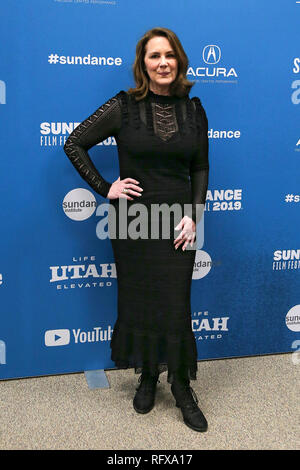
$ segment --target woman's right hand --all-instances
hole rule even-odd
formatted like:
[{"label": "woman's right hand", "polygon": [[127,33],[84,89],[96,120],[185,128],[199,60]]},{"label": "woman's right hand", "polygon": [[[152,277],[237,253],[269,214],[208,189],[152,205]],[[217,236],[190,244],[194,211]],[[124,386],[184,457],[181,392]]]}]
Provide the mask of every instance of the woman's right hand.
[{"label": "woman's right hand", "polygon": [[[140,183],[134,179],[130,178],[126,178],[122,180],[120,180],[120,176],[111,186],[107,196],[108,199],[126,198],[127,199],[132,200],[134,199],[128,195],[131,194],[137,196],[141,196],[141,191],[142,193],[143,189],[136,185]],[[129,191],[126,193],[122,192],[125,187]]]}]

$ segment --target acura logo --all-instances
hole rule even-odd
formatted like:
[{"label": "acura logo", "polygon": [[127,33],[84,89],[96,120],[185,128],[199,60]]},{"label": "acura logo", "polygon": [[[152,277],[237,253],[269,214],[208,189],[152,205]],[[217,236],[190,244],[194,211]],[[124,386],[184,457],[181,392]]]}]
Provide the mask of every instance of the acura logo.
[{"label": "acura logo", "polygon": [[219,47],[215,45],[207,45],[203,50],[203,59],[205,63],[210,64],[216,64],[220,61],[221,55],[221,51]]},{"label": "acura logo", "polygon": [[[211,44],[204,47],[203,46],[201,65],[196,64],[196,67],[189,67],[187,73],[188,77],[190,75],[193,77],[203,77],[206,79],[203,81],[207,83],[207,80],[213,81],[220,78],[225,79],[229,78],[234,77],[234,80],[231,80],[231,83],[237,83],[238,75],[234,67],[225,65],[218,66],[221,59],[221,51],[220,47],[216,45]],[[218,84],[222,82],[218,80]]]}]

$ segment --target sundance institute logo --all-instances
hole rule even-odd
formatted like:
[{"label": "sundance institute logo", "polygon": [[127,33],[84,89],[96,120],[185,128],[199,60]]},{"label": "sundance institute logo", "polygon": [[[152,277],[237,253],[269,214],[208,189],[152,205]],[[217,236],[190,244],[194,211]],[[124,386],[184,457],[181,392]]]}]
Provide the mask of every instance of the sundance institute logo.
[{"label": "sundance institute logo", "polygon": [[96,209],[97,205],[96,199],[92,192],[83,188],[77,188],[67,193],[63,201],[62,206],[65,214],[71,219],[77,221],[82,221],[87,219],[93,215]]},{"label": "sundance institute logo", "polygon": [[286,315],[285,320],[286,325],[289,330],[296,332],[300,332],[300,305],[295,305],[290,309]]}]

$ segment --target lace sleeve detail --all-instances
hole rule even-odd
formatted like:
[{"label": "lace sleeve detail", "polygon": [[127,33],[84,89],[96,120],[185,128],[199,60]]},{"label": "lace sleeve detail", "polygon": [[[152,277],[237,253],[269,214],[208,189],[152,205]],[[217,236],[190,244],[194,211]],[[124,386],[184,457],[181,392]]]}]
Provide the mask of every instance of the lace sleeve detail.
[{"label": "lace sleeve detail", "polygon": [[208,128],[208,122],[205,110],[204,109],[199,98],[195,97],[191,99],[195,103],[196,121],[198,143],[197,150],[191,162],[190,171],[192,194],[192,218],[196,224],[198,223],[204,210],[208,185],[209,167],[209,161],[208,157],[209,153]]},{"label": "lace sleeve detail", "polygon": [[119,97],[119,93],[111,98],[105,103],[95,110],[96,111],[78,125],[69,136],[64,145],[64,151],[77,171],[86,182],[99,194],[106,198],[112,184],[108,182],[103,178],[94,165],[88,153],[89,149],[109,137],[117,135],[122,125],[122,110]]}]

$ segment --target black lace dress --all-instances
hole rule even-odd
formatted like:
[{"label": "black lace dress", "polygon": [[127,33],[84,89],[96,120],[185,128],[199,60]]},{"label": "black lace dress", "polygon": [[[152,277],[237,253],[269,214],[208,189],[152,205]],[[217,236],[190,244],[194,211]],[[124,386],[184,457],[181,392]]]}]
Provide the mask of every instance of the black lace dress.
[{"label": "black lace dress", "polygon": [[[197,364],[197,354],[196,341],[192,330],[190,296],[193,269],[196,249],[182,250],[182,244],[176,251],[173,242],[180,232],[173,230],[184,215],[190,215],[195,221],[201,204],[205,203],[208,181],[209,164],[208,159],[208,128],[206,114],[199,98],[182,97],[159,95],[149,91],[145,99],[138,101],[125,91],[121,91],[100,107],[71,133],[64,146],[65,153],[85,181],[99,194],[106,197],[112,184],[103,178],[90,159],[88,149],[112,135],[116,138],[121,180],[129,177],[137,180],[143,191],[141,196],[133,196],[133,202],[124,198],[110,199],[109,232],[116,264],[118,287],[118,314],[111,340],[111,358],[118,368],[134,367],[136,373],[140,373],[142,366],[147,366],[154,374],[158,367],[159,372],[168,371],[167,381],[172,384],[175,374],[183,375],[188,379],[196,380]],[[119,234],[118,212],[127,205],[127,228],[142,212],[130,213],[130,206],[139,203],[149,211],[141,217],[140,228],[148,229],[148,238],[123,238]],[[165,203],[179,205],[183,212],[178,220],[172,212],[151,214],[151,206]],[[162,226],[168,220],[170,224],[169,237],[163,235]],[[159,228],[157,234],[151,238],[151,224]],[[113,209],[117,212],[116,227],[113,223]],[[192,203],[192,211],[188,213],[184,205]]]}]

